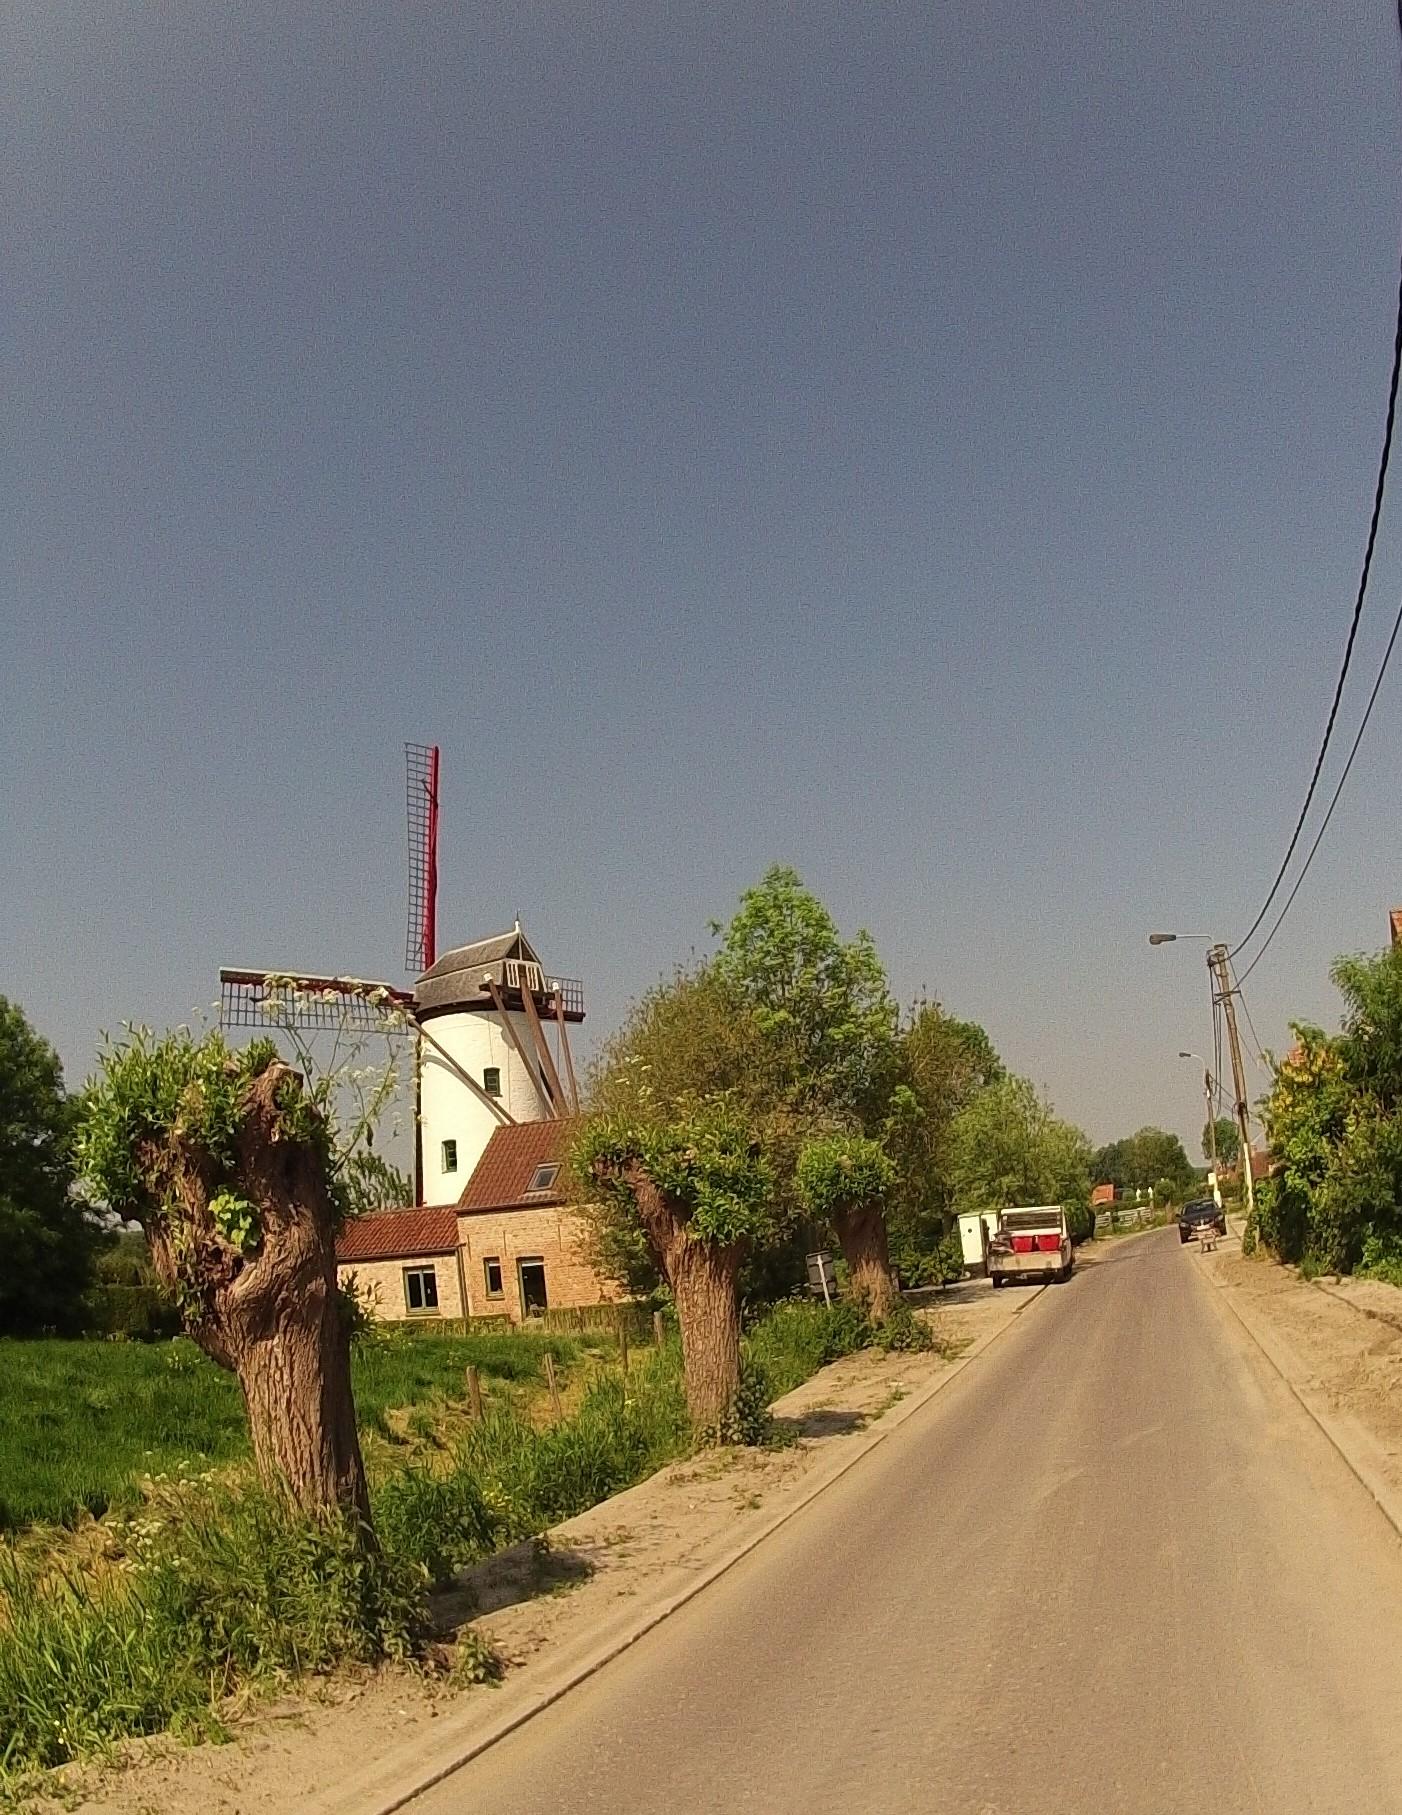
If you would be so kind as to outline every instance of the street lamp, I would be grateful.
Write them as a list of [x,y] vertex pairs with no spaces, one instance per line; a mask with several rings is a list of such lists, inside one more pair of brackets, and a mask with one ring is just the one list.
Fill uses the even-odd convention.
[[1216,1137],[1216,1126],[1213,1101],[1213,1077],[1208,1063],[1202,1056],[1190,1051],[1180,1050],[1178,1055],[1180,1059],[1196,1060],[1203,1066],[1206,1119],[1212,1168],[1213,1195],[1220,1205],[1220,1188],[1218,1182],[1219,1164]]
[[[1254,1184],[1246,1089],[1235,1014],[1234,998],[1237,992],[1229,967],[1230,954],[1227,945],[1207,934],[1155,931],[1147,935],[1151,947],[1182,940],[1208,942],[1210,947],[1206,960],[1213,983],[1214,1006],[1221,1005],[1226,1021],[1236,1097],[1236,1116],[1240,1140],[1240,1162],[1248,1215],[1254,1211]],[[1209,1125],[1213,1122],[1209,1092]],[[1185,1058],[1197,1055],[1179,1054]]]

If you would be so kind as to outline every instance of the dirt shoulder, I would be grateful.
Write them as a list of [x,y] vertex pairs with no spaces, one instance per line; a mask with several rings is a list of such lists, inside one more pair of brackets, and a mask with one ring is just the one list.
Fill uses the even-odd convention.
[[1242,1256],[1238,1240],[1233,1239],[1197,1260],[1304,1402],[1316,1415],[1381,1502],[1389,1494],[1402,1509],[1402,1290],[1374,1281],[1304,1280],[1297,1271],[1262,1256]]
[[322,1684],[273,1706],[263,1702],[232,1722],[228,1745],[185,1748],[165,1739],[126,1746],[112,1767],[71,1773],[63,1807],[100,1815],[269,1815],[278,1810],[366,1811],[391,1807],[396,1786],[468,1751],[483,1735],[534,1713],[600,1656],[634,1638],[881,1436],[880,1425],[932,1391],[1041,1296],[1034,1288],[998,1293],[983,1280],[921,1297],[940,1352],[855,1355],[834,1363],[774,1405],[787,1443],[774,1449],[710,1452],[672,1464],[640,1484],[551,1530],[546,1546],[525,1545],[464,1573],[436,1609],[445,1634],[468,1624],[486,1638],[508,1667],[501,1686],[455,1689],[418,1673],[390,1668]]

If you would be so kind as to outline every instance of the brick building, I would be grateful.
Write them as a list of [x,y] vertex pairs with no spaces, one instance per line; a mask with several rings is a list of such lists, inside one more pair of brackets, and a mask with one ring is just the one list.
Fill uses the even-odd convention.
[[338,1276],[343,1284],[352,1277],[376,1316],[386,1319],[498,1316],[515,1322],[544,1309],[589,1306],[618,1301],[624,1294],[589,1265],[584,1222],[566,1199],[561,1174],[572,1126],[566,1119],[509,1124],[494,1129],[456,1205],[393,1210],[360,1218],[346,1226],[337,1242]]

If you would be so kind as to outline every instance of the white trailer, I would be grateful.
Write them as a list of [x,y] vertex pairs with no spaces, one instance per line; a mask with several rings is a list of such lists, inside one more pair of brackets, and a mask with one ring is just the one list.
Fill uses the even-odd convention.
[[997,1228],[998,1212],[960,1214],[958,1224],[965,1272],[975,1276],[986,1274],[988,1245]]

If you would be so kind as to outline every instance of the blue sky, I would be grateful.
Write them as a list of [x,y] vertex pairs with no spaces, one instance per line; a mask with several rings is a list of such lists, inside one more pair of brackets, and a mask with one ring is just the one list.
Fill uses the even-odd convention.
[[[1197,1136],[1196,1080],[1174,1055],[1211,1037],[1200,951],[1144,944],[1153,924],[1243,932],[1284,848],[1318,740],[1356,581],[1382,421],[1396,281],[1402,128],[1395,18],[1385,0],[1119,6],[737,5],[136,5],[17,0],[0,81],[13,117],[4,286],[12,356],[0,675],[2,990],[21,1002],[81,1078],[100,1026],[184,1018],[230,961],[400,976],[404,879],[401,742],[444,747],[443,941],[494,931],[517,911],[555,969],[585,977],[596,1035],[775,859],[795,863],[847,928],[870,927],[903,998],[922,986],[988,1027],[1005,1055],[1100,1140],[1155,1120]],[[1290,1015],[1333,1017],[1329,957],[1382,944],[1398,874],[1399,686],[1390,684],[1317,868],[1248,993],[1261,1040],[1278,1045]],[[1369,679],[1402,581],[1396,511],[1389,511],[1357,671]]]

